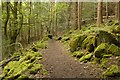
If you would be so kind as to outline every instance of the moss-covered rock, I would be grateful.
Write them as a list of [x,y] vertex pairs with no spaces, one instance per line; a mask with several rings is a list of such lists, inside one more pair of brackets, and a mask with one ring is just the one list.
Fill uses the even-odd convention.
[[107,68],[107,65],[106,65],[108,61],[108,59],[106,58],[102,58],[100,61],[100,66],[103,68]]
[[106,32],[108,31],[99,30],[99,32],[97,34],[96,38],[97,42],[97,46],[101,44],[102,43],[106,43],[118,45],[119,41],[116,40],[115,36],[110,33]]
[[95,41],[95,36],[88,36],[87,39],[86,37],[82,43],[82,48],[86,49],[90,52],[94,51],[95,46],[96,42],[95,44],[96,39]]
[[13,79],[18,77],[22,74],[24,74],[22,73],[28,69],[28,68],[32,67],[33,64],[29,63],[29,64],[24,63],[26,62],[21,63],[17,61],[12,61],[8,63],[7,66],[4,67],[2,76],[8,78]]
[[38,41],[39,42],[35,42],[37,43],[35,44],[37,48],[39,48],[43,49],[47,48],[47,45],[45,41],[44,42]]
[[81,58],[84,54],[84,53],[80,51],[76,51],[72,53],[73,56],[79,58]]
[[70,40],[70,37],[68,36],[64,37],[63,37],[61,41],[63,42],[66,41]]
[[31,48],[34,52],[36,52],[40,49],[46,49],[47,47],[47,42],[45,41],[39,41],[35,43],[34,42]]
[[70,51],[73,52],[79,49],[79,47],[81,47],[83,41],[86,37],[86,35],[81,34],[83,35],[78,35],[73,37],[70,41]]
[[[42,55],[37,52],[35,52],[29,49],[30,50],[22,51],[23,54],[21,55],[17,53],[15,53],[16,56],[16,54],[20,56],[19,60],[15,61],[11,61],[3,68],[2,77],[4,79],[8,79],[12,80],[17,79],[21,77],[26,74],[30,73],[30,71],[34,71],[33,72],[35,71],[36,72],[42,67],[40,63],[38,65],[38,62],[42,59]],[[14,56],[13,54],[12,58]]]
[[40,70],[42,66],[41,64],[34,64],[33,66],[29,71],[30,74],[35,74],[39,71],[37,70]]
[[116,65],[112,65],[108,68],[107,69],[103,74],[103,77],[120,77],[120,68]]
[[111,53],[116,56],[120,56],[120,48],[117,46],[113,44],[112,43],[108,49],[108,52]]
[[107,48],[108,50],[109,44],[107,43],[101,43],[95,50],[94,52],[95,56],[95,57],[100,58],[102,58],[104,54],[108,53],[107,52]]
[[44,36],[41,41],[48,41],[49,40],[48,36]]
[[119,33],[120,33],[120,26],[114,26],[112,30],[112,33],[116,33],[114,34]]
[[81,62],[85,62],[83,61],[90,60],[91,59],[93,54],[91,53],[88,54],[83,56],[78,60]]

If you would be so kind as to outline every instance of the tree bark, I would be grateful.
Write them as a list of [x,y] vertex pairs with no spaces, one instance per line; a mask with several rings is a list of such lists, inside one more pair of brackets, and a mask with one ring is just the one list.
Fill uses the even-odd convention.
[[82,16],[82,2],[78,2],[78,27],[79,31],[81,28]]
[[6,2],[6,19],[4,25],[4,32],[5,40],[7,40],[7,26],[9,19],[10,13],[9,2]]
[[118,22],[120,25],[120,0],[118,3]]
[[109,7],[107,0],[106,1],[106,20],[107,20],[109,15],[108,12],[108,5]]
[[[17,35],[18,24],[17,19],[17,10],[18,2],[14,2],[14,10],[13,14],[14,20],[14,24],[12,28],[12,33],[10,39],[10,44],[16,43]],[[12,48],[10,49],[12,54],[15,50],[15,45],[14,45],[10,47]]]
[[75,29],[78,29],[78,2],[75,2]]
[[28,45],[30,43],[30,39],[31,29],[30,31],[31,23],[31,17],[30,19],[31,15],[31,9],[32,3],[30,1],[29,6],[29,12],[30,10],[28,22],[29,23],[28,30]]
[[[100,25],[102,22],[102,2],[98,2],[98,6],[97,15],[97,27],[100,27]],[[100,1],[101,1],[102,0],[100,0]]]
[[57,36],[57,30],[58,32],[57,28],[58,30],[57,21],[57,11],[56,4],[57,4],[56,1],[54,7],[55,5],[55,36]]
[[71,15],[71,8],[72,2],[69,2],[68,5],[67,14],[68,12],[67,19],[67,28],[69,31],[70,27]]
[[115,20],[118,20],[118,11],[119,3],[117,2],[115,2]]

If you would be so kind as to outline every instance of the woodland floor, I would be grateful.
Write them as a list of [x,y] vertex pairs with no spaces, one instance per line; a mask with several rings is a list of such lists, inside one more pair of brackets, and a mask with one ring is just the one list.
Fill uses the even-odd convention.
[[103,71],[96,63],[96,65],[94,64],[86,63],[82,63],[76,60],[75,59],[75,58],[69,55],[67,50],[65,48],[61,42],[57,42],[54,40],[49,40],[48,43],[48,48],[44,50],[43,49],[42,55],[43,53],[43,58],[42,63],[45,67],[46,70],[47,68],[48,74],[45,78],[93,78],[101,76],[101,75]]

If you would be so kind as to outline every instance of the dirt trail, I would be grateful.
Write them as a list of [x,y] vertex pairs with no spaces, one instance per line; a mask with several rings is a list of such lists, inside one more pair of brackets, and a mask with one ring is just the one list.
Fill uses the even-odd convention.
[[44,52],[43,50],[43,58],[42,63],[48,71],[50,73],[45,77],[48,78],[95,78],[96,76],[100,76],[103,71],[96,65],[93,65],[89,63],[81,63],[75,60],[75,58],[71,57],[64,48],[64,46],[59,42],[53,41],[55,40],[50,40],[48,43],[48,50],[47,48]]

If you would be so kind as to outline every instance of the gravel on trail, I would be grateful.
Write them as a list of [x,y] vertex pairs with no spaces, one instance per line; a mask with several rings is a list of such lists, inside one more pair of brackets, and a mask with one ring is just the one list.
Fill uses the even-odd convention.
[[93,78],[101,76],[101,75],[103,71],[97,64],[86,63],[82,63],[77,60],[75,60],[75,58],[71,56],[66,52],[68,52],[65,48],[61,42],[58,42],[54,40],[49,40],[48,43],[48,48],[43,51],[42,52],[43,58],[42,63],[47,71],[48,71],[48,74],[44,77],[47,78]]

